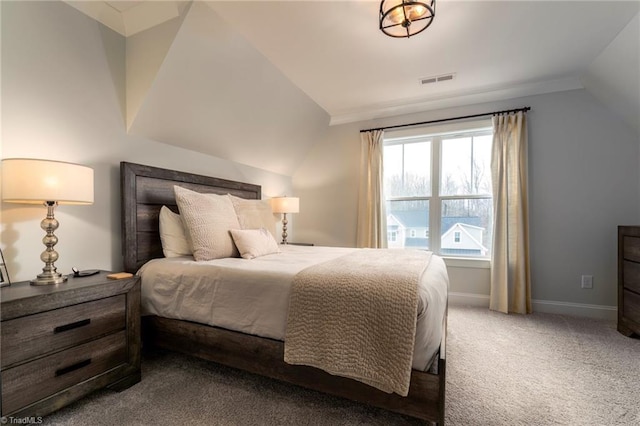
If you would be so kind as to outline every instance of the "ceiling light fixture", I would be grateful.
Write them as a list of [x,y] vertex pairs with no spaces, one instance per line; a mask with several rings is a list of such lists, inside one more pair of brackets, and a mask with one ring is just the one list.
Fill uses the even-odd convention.
[[380,4],[380,14],[379,18],[380,30],[387,35],[396,38],[408,38],[425,30],[432,22],[435,15],[435,0],[412,1],[408,0],[382,0]]

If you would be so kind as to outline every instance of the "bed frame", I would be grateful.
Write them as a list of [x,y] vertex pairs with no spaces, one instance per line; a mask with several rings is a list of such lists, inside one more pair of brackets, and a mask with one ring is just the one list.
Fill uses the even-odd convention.
[[[445,370],[446,313],[441,346],[428,372],[412,370],[409,393],[407,397],[386,393],[357,381],[333,375],[312,367],[284,363],[284,342],[192,322],[152,316],[143,318],[143,337],[145,345],[153,346],[187,354],[315,390],[368,404],[421,419],[436,425],[444,425],[445,395]],[[135,273],[147,260],[163,257],[158,228],[160,208],[164,205],[178,212],[172,186],[178,185],[200,192],[222,194],[229,193],[247,199],[261,199],[261,186],[130,163],[121,162],[122,234],[125,271]]]

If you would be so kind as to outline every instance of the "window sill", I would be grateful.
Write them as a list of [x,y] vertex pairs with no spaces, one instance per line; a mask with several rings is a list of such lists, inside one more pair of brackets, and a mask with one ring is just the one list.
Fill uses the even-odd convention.
[[452,257],[447,257],[441,256],[444,260],[447,267],[466,268],[486,269],[490,269],[491,263],[489,259],[476,259],[472,258]]

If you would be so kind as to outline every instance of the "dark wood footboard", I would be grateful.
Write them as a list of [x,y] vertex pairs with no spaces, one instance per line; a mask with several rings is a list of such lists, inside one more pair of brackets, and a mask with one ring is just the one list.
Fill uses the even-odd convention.
[[444,337],[436,359],[428,372],[413,370],[408,397],[386,393],[357,381],[333,375],[312,367],[286,364],[284,360],[284,342],[186,321],[151,316],[143,318],[143,336],[145,345],[157,347],[187,354],[253,373],[283,381],[325,393],[342,397],[424,420],[439,425],[444,425],[446,363]]

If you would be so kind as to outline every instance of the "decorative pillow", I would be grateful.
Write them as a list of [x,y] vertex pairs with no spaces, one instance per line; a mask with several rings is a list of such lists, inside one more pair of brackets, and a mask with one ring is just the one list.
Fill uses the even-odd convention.
[[240,227],[232,202],[226,195],[202,194],[175,185],[174,190],[181,216],[190,238],[194,257],[196,261],[202,261],[220,258],[233,257],[238,257],[238,251],[234,244],[229,231]]
[[280,252],[277,242],[269,232],[263,228],[260,229],[230,230],[230,232],[242,258],[247,259],[252,259],[257,257]]
[[235,209],[241,229],[256,229],[263,228],[269,231],[275,239],[277,238],[276,231],[276,226],[277,220],[273,213],[271,206],[268,200],[252,200],[240,198],[229,194],[231,200]]
[[162,206],[159,216],[159,229],[163,252],[165,257],[172,257],[191,256],[192,252],[181,217],[172,211],[167,206]]

